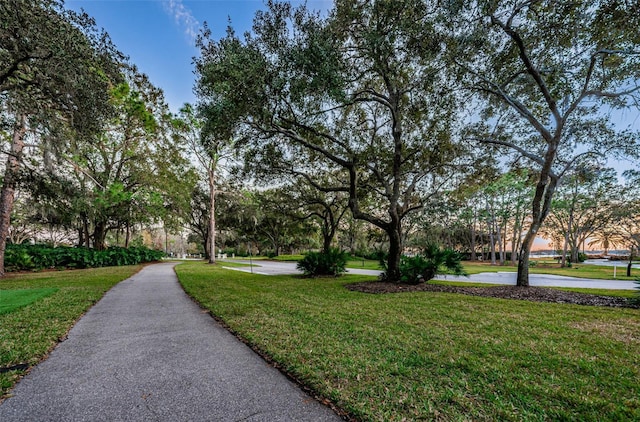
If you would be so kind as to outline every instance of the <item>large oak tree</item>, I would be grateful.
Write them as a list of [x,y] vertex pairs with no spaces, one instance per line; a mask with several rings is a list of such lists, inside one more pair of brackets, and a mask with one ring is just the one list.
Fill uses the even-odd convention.
[[637,105],[640,86],[640,3],[611,0],[590,1],[582,0],[463,0],[448,3],[449,13],[443,23],[451,35],[448,50],[459,73],[461,87],[475,93],[479,112],[475,116],[475,131],[468,137],[493,148],[498,147],[522,157],[537,169],[537,177],[531,208],[531,220],[519,253],[517,285],[528,286],[529,256],[533,243],[550,211],[554,194],[564,175],[578,164],[589,162],[606,154],[637,155],[637,135],[617,130],[611,123],[608,111]]
[[[441,189],[455,171],[462,151],[450,138],[455,122],[455,107],[448,89],[440,42],[433,26],[434,12],[424,2],[415,0],[364,2],[348,0],[338,2],[325,19],[303,8],[293,9],[289,4],[269,2],[267,11],[257,13],[252,33],[241,39],[231,30],[222,40],[203,43],[202,56],[197,62],[200,98],[205,105],[205,117],[215,124],[222,135],[225,130],[244,131],[255,160],[275,149],[295,171],[323,192],[346,192],[353,216],[379,227],[389,237],[388,279],[395,281],[400,280],[399,265],[404,243],[402,226],[406,216],[423,207],[425,197]],[[323,177],[327,172],[340,177],[328,179]],[[334,184],[324,184],[322,180],[332,180]]]

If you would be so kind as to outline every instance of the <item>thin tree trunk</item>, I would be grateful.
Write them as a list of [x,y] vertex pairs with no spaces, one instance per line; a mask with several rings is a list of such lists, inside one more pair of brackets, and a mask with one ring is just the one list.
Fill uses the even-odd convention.
[[90,245],[91,238],[89,228],[89,224],[88,219],[86,215],[83,215],[82,219],[83,221],[83,228],[84,232],[85,246],[86,248],[90,248],[91,244]]
[[166,226],[167,225],[164,225],[165,243],[165,255],[167,255],[169,254],[168,241],[168,232]]
[[17,120],[14,128],[11,146],[11,150],[8,156],[6,166],[3,184],[0,193],[0,277],[5,275],[4,262],[6,243],[9,232],[11,215],[15,197],[15,190],[20,169],[24,144],[24,137],[26,133],[26,117],[22,114]]
[[124,247],[127,248],[129,247],[131,231],[130,233],[130,223],[128,220],[125,224],[125,243]]
[[487,226],[489,230],[490,248],[490,253],[491,265],[496,265],[495,237],[495,219],[493,211],[490,211],[489,208],[488,201],[486,204],[486,210],[489,215],[491,220],[487,222]]
[[216,257],[215,232],[216,228],[215,219],[215,195],[216,191],[215,178],[215,169],[213,167],[208,170],[209,188],[210,193],[209,226],[209,231],[208,235],[209,239],[208,241],[209,245],[209,264],[216,264]]
[[566,260],[568,247],[569,239],[569,233],[568,228],[566,232],[565,232],[563,248],[561,258],[561,268],[565,268],[566,266]]
[[517,252],[519,248],[520,244],[521,236],[521,226],[522,228],[521,219],[521,212],[519,204],[516,209],[516,214],[514,220],[514,224],[513,231],[511,239],[512,239],[511,248],[511,265],[515,266],[517,261]]
[[502,238],[501,262],[501,266],[506,264],[507,242],[508,237],[507,234],[507,222],[505,217],[504,222],[504,224],[501,230],[502,230],[501,238]]
[[498,256],[500,264],[500,265],[504,265],[504,254],[502,246],[502,237],[501,228],[496,219],[494,214],[493,218],[495,231],[496,235],[496,242],[498,246]]
[[474,212],[473,222],[472,220],[471,229],[471,240],[470,244],[471,248],[471,258],[472,262],[477,260],[476,249],[476,229],[475,231],[476,219],[475,214]]

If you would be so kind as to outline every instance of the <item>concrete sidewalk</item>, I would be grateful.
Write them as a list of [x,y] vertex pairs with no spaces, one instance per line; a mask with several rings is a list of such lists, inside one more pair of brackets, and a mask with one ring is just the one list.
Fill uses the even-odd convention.
[[38,365],[14,389],[13,396],[0,405],[0,421],[302,421],[336,421],[341,420],[334,412],[311,398],[218,324],[187,297],[179,285],[173,269],[174,263],[163,263],[150,266],[114,287],[74,327],[66,340],[59,344],[47,360]]
[[[544,274],[531,273],[529,276],[530,286],[537,286],[602,289],[621,290],[633,290],[637,287],[634,281],[624,280],[608,280],[590,279]],[[516,285],[516,272],[489,272],[474,274],[466,276],[441,275],[435,277],[438,280],[510,285]],[[260,260],[255,262],[253,269],[246,267],[223,267],[228,269],[265,275],[298,274],[302,271],[296,270],[296,263]],[[361,274],[379,277],[381,270],[348,269],[348,274]],[[248,261],[233,261],[243,263],[248,263]]]

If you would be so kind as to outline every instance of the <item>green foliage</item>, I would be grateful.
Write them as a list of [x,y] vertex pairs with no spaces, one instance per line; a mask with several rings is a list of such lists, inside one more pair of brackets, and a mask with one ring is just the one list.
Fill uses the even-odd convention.
[[111,247],[101,251],[82,247],[52,247],[38,244],[34,245],[21,245],[9,244],[6,249],[5,264],[7,271],[37,270],[55,268],[93,268],[98,267],[132,265],[147,262],[157,261],[163,257],[165,253],[143,247],[133,247],[127,248]]
[[12,247],[12,245],[7,245],[4,258],[5,266],[5,271],[11,271],[30,270],[35,268],[35,265],[31,256],[28,251],[23,248]]
[[327,252],[308,252],[303,259],[298,262],[297,267],[298,269],[303,271],[306,276],[321,276],[325,275],[334,276],[338,276],[345,272],[348,255],[346,252],[336,248],[332,248]]
[[443,249],[435,245],[429,245],[423,252],[423,254],[412,257],[402,256],[400,263],[400,282],[406,284],[416,284],[433,279],[438,274],[446,272],[450,272],[457,275],[461,275],[465,274],[461,262],[461,257],[459,253],[451,249],[447,248]]

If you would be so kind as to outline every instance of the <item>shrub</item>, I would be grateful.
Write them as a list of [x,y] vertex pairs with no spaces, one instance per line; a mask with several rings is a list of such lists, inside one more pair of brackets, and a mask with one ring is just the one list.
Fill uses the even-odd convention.
[[43,245],[19,245],[11,244],[7,246],[5,257],[5,266],[8,271],[17,271],[34,269],[63,268],[91,268],[107,266],[113,266],[132,265],[144,262],[150,262],[159,260],[164,256],[163,252],[152,250],[145,247],[132,247],[128,248],[112,247],[102,251],[81,247],[54,247]]
[[452,249],[443,249],[436,245],[430,245],[425,248],[422,254],[412,257],[402,256],[399,267],[400,273],[400,280],[394,280],[404,284],[416,284],[433,279],[436,275],[444,273],[451,273],[457,275],[465,275],[461,262],[461,255]]
[[6,271],[21,271],[30,270],[36,268],[36,267],[30,255],[25,250],[21,249],[11,248],[7,245],[5,253],[5,258],[4,262]]
[[309,252],[298,262],[297,267],[300,270],[307,276],[320,276],[325,275],[334,276],[338,276],[345,272],[346,272],[346,265],[348,257],[347,253],[336,248],[332,248],[327,252]]

